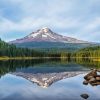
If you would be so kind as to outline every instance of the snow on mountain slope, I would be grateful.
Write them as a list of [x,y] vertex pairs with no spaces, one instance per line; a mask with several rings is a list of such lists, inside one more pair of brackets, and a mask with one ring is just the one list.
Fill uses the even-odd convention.
[[54,42],[69,43],[88,43],[86,41],[78,40],[74,38],[69,37],[60,35],[60,34],[55,33],[50,29],[46,27],[45,27],[41,29],[40,29],[35,32],[33,32],[27,36],[23,38],[14,40],[15,41],[10,41],[10,43],[20,43],[31,42],[35,42],[33,41],[38,42]]

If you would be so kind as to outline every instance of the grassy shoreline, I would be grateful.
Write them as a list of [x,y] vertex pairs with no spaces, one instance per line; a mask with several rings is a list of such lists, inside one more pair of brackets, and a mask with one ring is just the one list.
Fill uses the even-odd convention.
[[93,59],[93,61],[95,61],[100,62],[100,58],[98,59]]
[[0,60],[26,60],[39,59],[44,59],[57,58],[61,58],[59,57],[0,57]]
[[[45,59],[56,58],[54,59],[58,58],[65,59],[69,57],[11,57],[3,56],[5,57],[0,57],[0,60],[26,60],[39,59]],[[100,61],[100,57],[85,57],[86,58],[92,59],[94,61]],[[73,59],[74,58],[79,59],[84,57],[82,57],[70,57]]]
[[0,60],[15,60],[20,59],[18,60],[27,59],[33,59],[33,57],[0,57]]

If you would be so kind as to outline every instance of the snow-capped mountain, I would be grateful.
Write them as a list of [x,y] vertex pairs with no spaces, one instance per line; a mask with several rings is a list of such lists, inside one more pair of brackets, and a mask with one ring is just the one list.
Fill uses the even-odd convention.
[[15,41],[10,41],[10,43],[15,43],[13,44],[19,43],[34,42],[54,42],[69,43],[88,43],[86,41],[78,40],[77,39],[65,36],[63,36],[54,32],[50,29],[46,27],[45,27],[41,29],[40,29],[35,32],[33,32],[27,36],[23,38],[14,40]]
[[70,50],[68,51],[78,50],[78,49],[94,45],[89,42],[85,41],[84,41],[69,37],[58,34],[54,32],[50,29],[46,27],[45,27],[41,29],[40,29],[35,32],[33,32],[23,38],[14,40],[15,41],[11,41],[8,43],[13,44],[15,44],[17,47],[28,48],[40,49],[43,50],[41,49],[45,50],[45,49],[47,50],[52,48],[57,49],[55,48],[59,48],[59,50],[63,48],[63,50]]

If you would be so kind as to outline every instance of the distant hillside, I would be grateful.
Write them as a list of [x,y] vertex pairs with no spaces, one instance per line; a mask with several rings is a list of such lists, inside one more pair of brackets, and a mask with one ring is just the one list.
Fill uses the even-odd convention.
[[60,49],[69,51],[73,51],[87,47],[94,46],[97,44],[83,43],[68,43],[54,42],[26,42],[24,43],[18,43],[14,44],[18,47],[20,47],[27,48],[25,47],[29,48],[40,49],[46,49],[44,50],[53,49],[59,49],[60,51]]
[[89,47],[81,49],[80,51],[92,51],[99,50],[100,52],[100,45],[97,46]]

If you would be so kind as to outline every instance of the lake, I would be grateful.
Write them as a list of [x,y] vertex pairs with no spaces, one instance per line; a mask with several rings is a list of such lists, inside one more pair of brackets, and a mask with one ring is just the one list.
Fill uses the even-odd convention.
[[100,86],[93,86],[89,84],[88,85],[84,85],[83,83],[84,79],[84,75],[85,75],[89,72],[91,68],[98,68],[100,67],[100,63],[98,62],[93,62],[89,60],[79,61],[75,60],[74,61],[70,61],[62,59],[36,59],[32,60],[16,60],[0,61],[0,100],[84,100],[81,95],[83,94],[87,94],[89,97],[88,96],[87,100],[100,100]]

